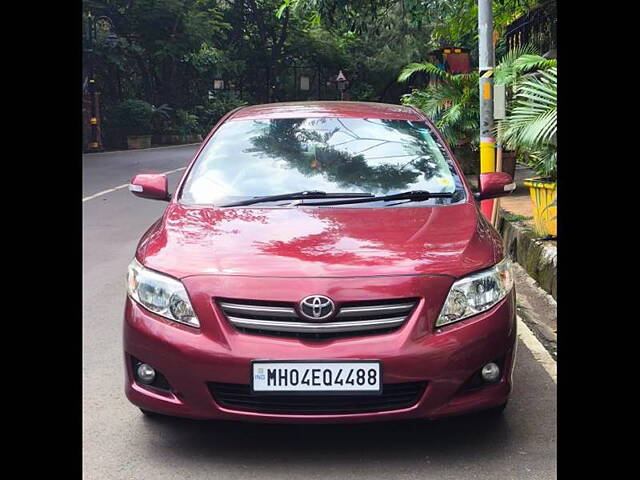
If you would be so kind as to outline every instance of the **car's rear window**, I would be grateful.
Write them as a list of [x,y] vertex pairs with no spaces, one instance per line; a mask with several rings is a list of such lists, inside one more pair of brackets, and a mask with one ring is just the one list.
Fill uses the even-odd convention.
[[[464,188],[445,150],[426,123],[395,119],[321,118],[247,120],[230,121],[222,125],[205,145],[187,179],[181,194],[181,201],[190,204],[218,205],[259,196],[278,195],[292,192],[316,190],[327,192],[366,192],[379,196],[414,190],[454,193],[451,198],[436,198],[416,203],[393,203],[397,206],[421,206],[456,203],[465,199]],[[383,205],[382,201],[346,206],[368,208]],[[276,204],[260,204],[260,206],[273,206]]]

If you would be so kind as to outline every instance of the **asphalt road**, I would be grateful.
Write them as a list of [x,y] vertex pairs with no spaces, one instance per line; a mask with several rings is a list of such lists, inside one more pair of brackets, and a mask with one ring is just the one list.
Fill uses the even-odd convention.
[[[121,327],[125,290],[125,272],[140,236],[162,213],[166,203],[135,198],[125,187],[92,198],[97,193],[125,184],[138,171],[168,171],[186,166],[197,146],[182,146],[141,151],[92,154],[84,156],[84,198],[92,197],[84,202],[83,401],[83,467],[85,479],[249,479],[253,478],[422,479],[556,479],[556,385],[524,344],[519,342],[514,377],[515,385],[511,400],[502,418],[493,421],[471,416],[433,422],[399,422],[357,425],[271,425],[224,422],[203,422],[168,418],[149,420],[127,401],[123,391],[124,384]],[[170,189],[174,189],[182,171],[169,175]]]

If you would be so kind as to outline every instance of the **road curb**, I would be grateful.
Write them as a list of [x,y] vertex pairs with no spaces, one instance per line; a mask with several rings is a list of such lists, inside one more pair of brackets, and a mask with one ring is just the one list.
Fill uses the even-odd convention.
[[519,316],[517,316],[517,328],[519,337],[531,353],[536,361],[541,365],[551,378],[555,385],[557,382],[557,366],[556,362],[542,344]]
[[498,215],[498,230],[502,237],[505,250],[510,254],[511,258],[521,265],[526,271],[528,275],[534,279],[541,288],[557,300],[557,248],[554,243],[540,239],[530,227],[522,222],[508,221],[505,217],[507,211],[500,209]]
[[528,326],[555,360],[557,357],[557,303],[553,297],[539,287],[535,280],[529,276],[525,270],[519,264],[514,262],[513,269],[516,290],[517,292],[517,313]]

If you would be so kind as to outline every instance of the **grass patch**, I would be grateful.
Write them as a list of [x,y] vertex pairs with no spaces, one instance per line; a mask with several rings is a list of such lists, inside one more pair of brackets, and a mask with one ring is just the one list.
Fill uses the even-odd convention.
[[505,221],[510,222],[516,222],[532,220],[534,218],[531,216],[526,216],[514,214],[505,214],[504,217]]

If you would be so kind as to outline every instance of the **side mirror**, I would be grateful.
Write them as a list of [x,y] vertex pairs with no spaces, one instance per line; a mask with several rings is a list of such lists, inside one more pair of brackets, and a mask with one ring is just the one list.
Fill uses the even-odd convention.
[[139,197],[157,200],[169,201],[171,197],[168,191],[168,180],[166,174],[137,174],[131,180],[129,186],[129,190],[135,195]]
[[476,200],[482,200],[495,198],[505,196],[510,194],[516,189],[516,184],[513,179],[509,174],[502,172],[492,172],[488,173],[480,174],[480,190],[476,195]]

